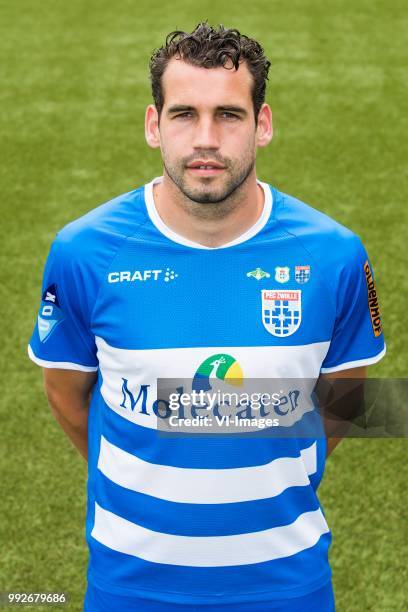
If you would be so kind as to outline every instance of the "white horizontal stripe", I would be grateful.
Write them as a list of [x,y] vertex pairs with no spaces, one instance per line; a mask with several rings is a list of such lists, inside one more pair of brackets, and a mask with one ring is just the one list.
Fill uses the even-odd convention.
[[269,498],[279,495],[287,488],[297,486],[306,486],[310,484],[308,475],[315,473],[317,468],[316,455],[316,443],[301,451],[301,456],[278,458],[265,465],[223,469],[197,469],[176,467],[150,463],[124,451],[109,442],[102,436],[98,467],[105,476],[115,483],[125,488],[172,502],[202,504],[213,504],[241,502]]
[[323,361],[329,349],[330,341],[319,342],[302,345],[275,346],[271,345],[259,346],[214,346],[171,348],[139,349],[131,349],[119,348],[109,345],[102,337],[95,336],[97,354],[101,369],[117,374],[127,373],[141,377],[142,373],[147,380],[161,378],[188,378],[193,377],[200,363],[213,354],[225,353],[232,355],[238,362],[242,368],[245,379],[290,379],[317,378]]
[[[152,406],[157,397],[157,379],[161,378],[183,380],[184,392],[190,392],[193,379],[199,365],[212,354],[226,353],[234,357],[242,369],[243,377],[242,386],[230,386],[227,381],[217,380],[217,389],[224,391],[254,392],[254,379],[261,379],[262,389],[255,389],[263,392],[268,391],[275,392],[283,389],[285,395],[295,385],[298,390],[302,389],[302,400],[296,412],[289,411],[283,416],[279,415],[279,424],[284,427],[289,427],[302,418],[303,414],[314,409],[311,394],[320,372],[321,365],[327,353],[330,342],[324,342],[293,346],[232,346],[226,347],[218,346],[150,349],[126,349],[110,346],[103,338],[96,336],[97,356],[103,381],[101,388],[102,396],[108,407],[124,418],[144,427],[157,429],[157,418],[153,412]],[[124,378],[135,400],[139,397],[138,405],[132,409],[128,397],[124,397],[122,386]],[[145,385],[146,401],[146,411],[141,411],[142,398],[140,385]]]
[[293,555],[316,544],[321,536],[330,530],[320,509],[302,514],[291,524],[257,532],[236,535],[195,537],[173,535],[156,532],[137,525],[106,510],[95,503],[95,523],[91,535],[104,545],[119,552],[138,557],[151,562],[174,565],[202,567],[215,567],[245,565],[264,562]]
[[49,368],[75,370],[87,372],[93,372],[98,370],[98,366],[94,367],[90,366],[83,366],[85,365],[70,362],[50,361],[44,360],[37,357],[34,353],[30,345],[28,345],[28,354],[31,360],[38,365],[42,367]]
[[384,346],[383,350],[379,353],[373,357],[347,362],[331,367],[325,368],[321,368],[321,373],[329,373],[349,369],[371,365],[376,363],[381,360],[386,353],[386,346]]

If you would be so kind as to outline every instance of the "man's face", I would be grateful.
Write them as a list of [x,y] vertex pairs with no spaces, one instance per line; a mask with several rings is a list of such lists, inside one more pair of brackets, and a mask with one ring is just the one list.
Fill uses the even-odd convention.
[[256,127],[251,93],[252,77],[245,63],[241,64],[238,70],[221,67],[208,69],[194,66],[173,57],[165,70],[162,83],[164,96],[164,103],[158,127],[158,134],[165,170],[177,187],[190,199],[199,203],[214,203],[223,201],[235,191],[247,178],[255,167],[256,147]]

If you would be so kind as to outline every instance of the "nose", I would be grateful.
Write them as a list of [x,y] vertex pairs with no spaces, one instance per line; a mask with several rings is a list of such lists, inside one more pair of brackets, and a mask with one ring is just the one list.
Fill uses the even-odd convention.
[[193,147],[196,149],[219,149],[219,136],[216,124],[212,117],[200,117],[195,125],[193,141]]

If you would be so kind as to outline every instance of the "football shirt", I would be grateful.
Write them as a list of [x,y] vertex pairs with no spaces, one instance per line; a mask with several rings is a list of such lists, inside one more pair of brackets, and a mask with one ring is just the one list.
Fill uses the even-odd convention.
[[[159,430],[169,411],[156,394],[156,380],[183,377],[192,381],[192,387],[209,389],[214,378],[237,389],[240,382],[254,379],[317,380],[320,374],[376,363],[384,355],[385,349],[371,264],[358,236],[306,204],[259,180],[265,196],[263,211],[257,222],[244,234],[219,248],[207,248],[172,232],[163,222],[155,209],[152,185],[162,177],[104,204],[59,231],[46,262],[38,320],[29,345],[30,358],[41,366],[98,372],[89,412],[89,459],[87,537],[90,553],[88,577],[91,584],[110,593],[178,603],[233,603],[299,597],[319,588],[331,578],[328,553],[332,537],[316,492],[325,467],[326,441],[323,435],[312,438],[269,437],[243,433],[227,436],[163,435]],[[295,393],[269,410],[269,416],[307,423],[313,414]]]

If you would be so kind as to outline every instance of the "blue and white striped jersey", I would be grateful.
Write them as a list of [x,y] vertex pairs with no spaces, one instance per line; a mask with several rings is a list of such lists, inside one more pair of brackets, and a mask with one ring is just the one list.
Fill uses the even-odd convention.
[[[330,578],[328,552],[332,537],[316,492],[325,468],[326,439],[264,437],[242,434],[229,436],[159,435],[157,427],[162,415],[156,392],[156,379],[185,377],[194,381],[254,379],[317,379],[320,374],[376,363],[385,352],[371,265],[358,236],[315,209],[261,181],[265,196],[264,210],[256,224],[236,240],[217,248],[208,248],[181,237],[166,227],[155,209],[152,184],[158,179],[103,205],[61,229],[53,244],[45,267],[40,312],[29,346],[30,358],[41,366],[98,372],[89,413],[89,462],[87,536],[90,552],[89,581],[107,592],[181,603],[228,603],[297,597],[317,589]],[[306,410],[297,419],[308,419]]]

